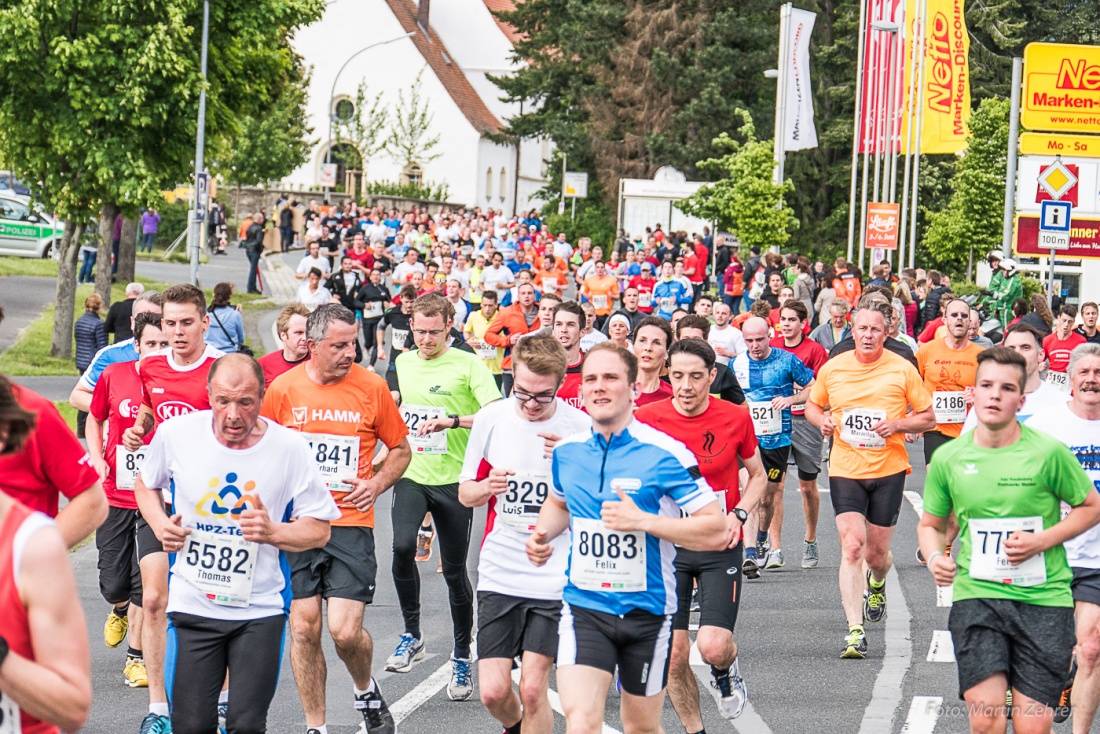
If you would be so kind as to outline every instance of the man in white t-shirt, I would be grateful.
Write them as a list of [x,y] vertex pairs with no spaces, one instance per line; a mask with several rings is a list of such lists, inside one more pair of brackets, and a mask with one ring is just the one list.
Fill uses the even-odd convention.
[[724,303],[718,302],[713,305],[713,323],[708,338],[708,342],[715,351],[717,356],[726,360],[726,363],[747,350],[746,344],[741,331],[730,325],[731,313],[730,307]]
[[[226,713],[228,731],[265,731],[268,712],[278,681],[288,608],[289,567],[283,553],[324,546],[330,535],[329,522],[341,517],[312,459],[308,445],[294,432],[259,417],[264,382],[261,367],[248,356],[233,353],[220,359],[209,368],[210,409],[181,415],[159,426],[136,482],[136,498],[144,517],[169,554],[173,572],[169,582],[167,614],[171,620],[169,653],[165,667],[165,683],[171,694],[173,730],[183,732],[217,730],[219,684],[227,675],[235,693]],[[174,515],[167,516],[160,490],[172,488]]]
[[[569,538],[568,532],[551,541],[557,551],[545,566],[536,567],[526,558],[525,546],[552,483],[550,452],[559,438],[584,431],[591,425],[587,415],[556,397],[566,373],[566,350],[550,334],[538,334],[522,340],[512,349],[514,380],[511,397],[485,406],[475,417],[460,476],[459,499],[468,507],[488,506],[487,528],[481,549],[478,573],[478,669],[482,703],[510,734],[542,734],[551,734],[554,722],[547,695],[549,676],[556,656],[562,593],[566,578]],[[520,696],[513,690],[511,676],[514,657],[522,655]]]
[[322,272],[324,278],[328,278],[331,273],[331,267],[328,258],[320,255],[320,246],[318,242],[312,242],[309,246],[308,254],[304,256],[297,267],[295,274],[296,279],[303,280],[307,278],[311,269],[316,268]]
[[395,267],[392,278],[393,282],[397,285],[404,285],[410,282],[409,280],[413,273],[418,272],[423,276],[426,272],[426,266],[418,261],[418,254],[415,248],[410,247],[405,253],[402,262]]

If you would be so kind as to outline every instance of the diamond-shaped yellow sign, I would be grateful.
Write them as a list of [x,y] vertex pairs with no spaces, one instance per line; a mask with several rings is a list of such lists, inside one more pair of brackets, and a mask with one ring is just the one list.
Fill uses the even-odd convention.
[[1078,179],[1062,162],[1058,157],[1054,162],[1040,172],[1038,179],[1039,184],[1054,200],[1058,200],[1077,184]]

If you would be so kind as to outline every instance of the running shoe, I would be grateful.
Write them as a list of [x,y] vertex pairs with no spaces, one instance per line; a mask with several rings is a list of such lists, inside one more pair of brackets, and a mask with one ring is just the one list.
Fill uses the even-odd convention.
[[771,570],[783,567],[785,563],[781,549],[777,548],[768,551],[764,568],[767,570]]
[[148,688],[148,677],[145,665],[142,658],[127,657],[124,672],[124,681],[126,685],[132,688]]
[[380,689],[376,681],[374,681],[374,690],[355,697],[354,707],[362,714],[367,734],[396,734],[396,725],[388,707],[381,694]]
[[885,581],[876,589],[871,588],[872,576],[869,569],[866,578],[867,584],[867,588],[864,593],[863,613],[865,620],[874,623],[880,622],[885,614],[886,608]]
[[738,661],[735,660],[733,665],[722,675],[714,675],[711,685],[719,692],[718,707],[721,715],[728,720],[733,720],[740,716],[747,702],[747,687],[740,673]]
[[227,734],[227,725],[228,703],[219,702],[217,707],[218,721],[218,734]]
[[1070,673],[1058,703],[1054,710],[1054,723],[1063,723],[1068,719],[1071,713],[1071,696],[1075,677],[1077,670],[1076,660],[1073,660]]
[[407,673],[414,663],[424,658],[426,654],[424,640],[418,640],[409,634],[404,633],[399,637],[399,642],[394,652],[386,661],[385,671]]
[[452,671],[450,680],[447,686],[447,695],[453,701],[464,701],[469,700],[473,693],[472,676],[472,661],[468,659],[462,659],[451,657]]
[[150,712],[143,719],[140,727],[139,734],[171,734],[172,729],[169,717]]
[[812,569],[818,567],[819,563],[819,555],[817,541],[804,541],[804,553],[802,558],[801,567],[804,569]]
[[700,611],[700,605],[697,598],[698,594],[698,589],[696,586],[692,591],[692,595],[690,605],[690,612],[696,612]]
[[845,640],[845,646],[840,655],[841,659],[865,659],[867,652],[867,645],[864,631],[860,628],[851,628],[848,633]]
[[766,557],[771,548],[769,538],[764,538],[762,541],[758,539],[756,546],[757,556],[760,559],[766,559]]
[[427,562],[431,557],[432,542],[434,537],[434,532],[430,531],[425,532],[422,528],[417,535],[417,543],[415,560],[419,562]]
[[756,557],[748,556],[744,559],[742,567],[743,575],[746,579],[755,579],[759,577],[760,573],[760,566]]
[[128,622],[128,617],[116,614],[113,607],[106,620],[104,628],[104,641],[107,646],[113,648],[117,647],[127,638]]

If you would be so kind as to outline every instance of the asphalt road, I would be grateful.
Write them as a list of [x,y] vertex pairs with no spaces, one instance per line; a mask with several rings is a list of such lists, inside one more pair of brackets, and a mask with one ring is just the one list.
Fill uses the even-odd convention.
[[[837,586],[839,549],[828,495],[824,493],[819,531],[821,566],[808,572],[799,567],[804,522],[796,483],[789,479],[784,496],[787,567],[764,573],[759,580],[746,582],[737,630],[742,668],[749,690],[751,706],[731,727],[744,734],[819,732],[855,732],[960,733],[968,731],[965,711],[957,697],[956,673],[951,645],[939,642],[947,627],[948,607],[937,605],[937,594],[927,571],[913,560],[924,466],[915,466],[893,544],[897,569],[887,578],[888,615],[882,623],[868,626],[870,658],[860,661],[838,659],[845,628]],[[500,728],[477,701],[451,703],[443,690],[450,643],[446,590],[435,557],[422,565],[423,626],[429,656],[406,674],[376,674],[384,695],[399,717],[402,732],[491,732]],[[86,733],[107,734],[136,730],[147,704],[145,692],[128,689],[122,684],[123,649],[107,649],[102,642],[102,627],[108,608],[97,593],[96,550],[90,544],[73,554],[93,650],[94,705]],[[389,574],[391,536],[389,513],[384,509],[377,514],[378,591],[374,605],[368,609],[364,623],[376,640],[375,670],[380,670],[403,627]],[[360,722],[351,704],[351,680],[326,641],[329,664],[329,727],[333,734],[350,734]],[[269,720],[270,732],[304,732],[304,718],[287,657]],[[715,704],[704,696],[703,711],[708,732],[729,731],[731,726],[718,716]],[[605,734],[619,731],[618,697],[613,691],[608,700]],[[470,555],[470,577],[476,585],[477,542],[482,533],[484,513],[479,510]],[[662,723],[667,732],[684,731],[667,702]],[[708,668],[697,666],[702,693],[710,693]],[[564,718],[557,714],[555,731],[565,732]],[[921,463],[920,443],[910,453]],[[1057,732],[1069,732],[1069,723],[1055,728]]]

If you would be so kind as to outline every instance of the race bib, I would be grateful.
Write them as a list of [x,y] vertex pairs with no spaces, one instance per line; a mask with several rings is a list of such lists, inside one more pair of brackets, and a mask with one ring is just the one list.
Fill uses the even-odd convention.
[[610,530],[599,520],[574,517],[572,523],[570,566],[570,581],[581,590],[622,593],[646,590],[646,548],[645,533],[640,531],[626,532]]
[[793,414],[800,415],[804,414],[805,410],[805,402],[800,404],[792,405],[791,410]]
[[409,330],[400,330],[394,329],[392,332],[392,348],[401,350],[406,349],[409,334]]
[[1041,516],[1018,518],[992,518],[970,519],[968,523],[971,545],[969,574],[971,578],[1021,586],[1033,586],[1045,583],[1047,579],[1044,552],[1039,553],[1019,565],[1011,565],[1004,550],[1004,541],[1016,531],[1037,532],[1044,530]]
[[966,414],[966,406],[965,395],[963,391],[935,391],[933,396],[934,402],[933,404],[936,422],[940,424],[959,424],[965,422]]
[[341,481],[346,478],[357,478],[359,474],[360,440],[359,436],[342,436],[329,434],[307,433],[305,436],[310,446],[314,461],[330,491],[348,491],[349,487]]
[[660,311],[671,313],[676,304],[676,299],[673,297],[663,297],[659,299],[659,305]]
[[[726,490],[713,490],[715,497],[719,504],[719,508],[722,514],[724,515],[728,514],[726,506]],[[680,517],[690,517],[690,514],[681,509],[680,510]]]
[[649,308],[652,304],[652,292],[639,292],[639,308]]
[[383,303],[379,301],[370,301],[365,304],[363,311],[363,317],[366,319],[381,317],[383,314]]
[[596,309],[606,309],[608,306],[608,297],[605,295],[594,295],[592,299],[593,307]]
[[236,535],[226,535],[193,529],[181,551],[176,555],[175,572],[206,595],[209,600],[216,604],[235,607],[245,607],[249,606],[259,545]]
[[529,472],[519,472],[508,478],[508,490],[496,497],[495,509],[498,520],[508,527],[521,532],[532,532],[539,513],[548,494],[551,478],[548,474]]
[[1068,375],[1063,373],[1048,371],[1045,378],[1045,382],[1065,392],[1069,392],[1070,388],[1068,382]]
[[21,712],[19,706],[11,698],[0,691],[0,734],[21,734],[22,730],[21,725]]
[[116,448],[115,467],[115,483],[117,489],[126,490],[134,490],[136,485],[136,479],[146,455],[147,445],[136,451],[131,451],[120,445]]
[[400,410],[403,419],[409,430],[408,440],[414,453],[431,455],[448,453],[447,442],[447,429],[422,436],[415,435],[419,426],[430,420],[445,417],[444,408],[410,405],[402,405]]
[[498,358],[498,349],[496,346],[482,342],[478,349],[478,353],[481,358],[489,360]]
[[886,444],[886,439],[871,430],[870,428],[886,418],[885,411],[862,408],[851,408],[843,411],[840,438],[854,448],[883,448]]
[[771,401],[750,401],[748,404],[756,436],[770,436],[782,433],[782,411],[773,409]]

